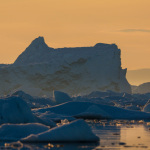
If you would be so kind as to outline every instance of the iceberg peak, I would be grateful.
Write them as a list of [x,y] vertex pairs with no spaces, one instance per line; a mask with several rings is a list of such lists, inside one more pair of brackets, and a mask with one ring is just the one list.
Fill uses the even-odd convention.
[[39,37],[35,39],[31,42],[30,46],[33,45],[33,46],[46,45],[44,38],[45,37],[40,36]]
[[51,52],[50,50],[53,48],[48,47],[48,46],[45,42],[44,37],[39,36],[39,37],[33,40],[30,45],[26,48],[24,52],[20,54],[14,63],[14,65],[23,65],[28,63],[29,64],[33,64],[40,63],[42,62],[47,63],[48,57],[50,57],[49,54],[50,56]]
[[98,43],[93,47],[95,47],[108,48],[113,47],[111,48],[118,49],[118,46],[117,45],[113,43],[113,44],[100,43]]

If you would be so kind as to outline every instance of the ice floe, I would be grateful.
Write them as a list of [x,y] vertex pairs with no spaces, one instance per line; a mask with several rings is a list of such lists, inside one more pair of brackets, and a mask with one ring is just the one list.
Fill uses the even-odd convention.
[[77,120],[68,124],[68,123],[64,125],[54,128],[39,134],[35,135],[30,135],[27,137],[20,140],[23,142],[94,142],[99,141],[99,138],[95,135],[94,134],[91,129],[84,120]]
[[50,129],[48,128],[50,127],[37,123],[30,123],[26,124],[5,124],[0,126],[0,140],[3,141],[16,141],[22,139],[20,138],[24,138],[30,135],[31,134],[38,134],[42,132],[44,132]]
[[[75,117],[77,116],[79,118],[85,118],[90,116],[92,119],[92,117],[95,118],[95,116],[99,118],[100,119],[104,118],[117,119],[148,119],[150,118],[150,114],[148,113],[138,111],[130,110],[125,109],[112,106],[105,105],[93,103],[91,102],[83,102],[79,101],[81,102],[69,102],[52,107],[44,109],[37,109],[36,111],[39,113],[43,113],[47,111],[57,114],[58,114]],[[89,116],[88,115],[89,113]]]
[[3,99],[0,99],[0,124],[5,123],[28,123],[35,122],[37,121],[35,117],[32,113],[31,110],[25,101],[18,97],[14,96],[6,98]]

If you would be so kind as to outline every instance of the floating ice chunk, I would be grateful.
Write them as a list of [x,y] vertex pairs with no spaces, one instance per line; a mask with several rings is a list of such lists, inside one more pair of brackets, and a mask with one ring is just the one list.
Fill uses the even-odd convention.
[[143,110],[145,112],[150,112],[150,103],[146,104]]
[[71,101],[72,101],[72,98],[66,93],[59,91],[54,91],[54,97],[57,104],[66,102]]
[[70,122],[66,119],[62,120],[61,119],[61,124],[64,125],[64,124],[68,124]]
[[[28,94],[23,91],[19,90],[20,91],[17,91],[9,96],[15,96],[19,97],[24,100],[28,104],[30,108],[34,108],[45,107],[50,106],[55,104],[54,101],[48,98],[40,97],[32,97],[32,96]],[[28,88],[28,90],[32,90],[33,93],[33,89]]]
[[[148,113],[137,111],[129,110],[121,108],[105,105],[93,103],[91,102],[68,102],[63,104],[62,104],[52,107],[45,109],[39,109],[39,112],[43,112],[49,111],[49,112],[58,114],[66,116],[71,116],[75,117],[83,113],[88,113],[87,109],[88,110],[89,109],[89,113],[94,112],[94,109],[92,108],[90,108],[92,105],[95,105],[97,110],[99,108],[99,117],[106,117],[106,114],[108,114],[109,118],[116,119],[148,119],[150,118],[150,114]],[[93,118],[95,117],[93,114]],[[85,117],[86,116],[82,117],[85,118]],[[98,112],[96,112],[97,113],[98,115]],[[81,115],[80,117],[82,118]],[[90,116],[91,118],[91,115]]]
[[26,123],[37,122],[36,118],[35,118],[26,102],[20,98],[15,96],[11,96],[13,97],[9,97],[4,99],[0,99],[0,124],[5,123]]
[[140,107],[133,105],[129,106],[125,108],[129,110],[134,110],[141,111]]
[[23,144],[19,141],[15,142],[9,143],[5,143],[5,149],[19,149],[23,148]]
[[95,105],[90,106],[86,111],[85,111],[75,116],[75,117],[92,119],[99,118],[99,119],[106,118],[110,118],[110,115],[108,113],[101,109],[97,106]]
[[54,121],[47,117],[48,118],[44,117],[46,118],[37,116],[36,118],[38,123],[41,123],[47,126],[51,126],[49,127],[52,128],[56,126],[56,123]]
[[84,120],[77,120],[67,124],[63,125],[49,130],[45,132],[35,135],[31,135],[27,137],[22,139],[21,141],[26,142],[94,142],[99,141],[99,138],[95,135],[93,133],[91,129]]
[[67,115],[63,115],[54,113],[48,111],[44,113],[37,113],[40,115],[37,117],[43,120],[48,120],[46,121],[51,120],[57,122],[61,121],[62,120],[66,119],[70,121],[72,121],[77,120],[75,118]]
[[50,129],[48,128],[50,127],[37,123],[30,123],[26,124],[5,124],[1,126],[0,127],[0,139],[4,141],[16,141],[21,139],[22,138],[29,136],[31,134],[38,134],[42,132],[44,132]]

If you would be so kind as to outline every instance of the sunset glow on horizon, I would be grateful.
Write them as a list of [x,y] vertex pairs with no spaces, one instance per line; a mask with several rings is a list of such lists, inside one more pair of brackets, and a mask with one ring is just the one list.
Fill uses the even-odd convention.
[[121,50],[122,66],[124,68],[128,68],[129,70],[133,70],[143,68],[150,68],[150,58],[149,60],[150,52],[150,8],[150,0],[89,0],[20,0],[7,0],[1,1],[0,10],[0,39],[1,43],[0,58],[0,63],[13,63],[15,60],[36,37],[43,36],[45,40],[49,47],[57,48],[60,47],[69,47],[92,46],[98,43],[116,43]]

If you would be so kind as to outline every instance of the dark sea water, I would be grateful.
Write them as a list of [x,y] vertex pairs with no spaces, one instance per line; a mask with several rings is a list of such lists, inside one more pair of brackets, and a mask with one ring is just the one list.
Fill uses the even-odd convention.
[[28,150],[49,150],[47,149],[54,150],[130,150],[141,150],[145,149],[150,150],[150,122],[136,121],[119,121],[115,120],[111,121],[101,120],[103,121],[94,120],[96,121],[88,121],[88,122],[92,129],[95,134],[100,137],[100,141],[97,143],[47,143],[23,144],[23,147],[21,147],[9,146],[8,147],[6,143],[0,143],[1,146],[0,149],[5,149],[5,150],[9,149]]

